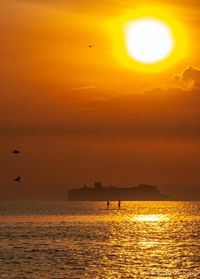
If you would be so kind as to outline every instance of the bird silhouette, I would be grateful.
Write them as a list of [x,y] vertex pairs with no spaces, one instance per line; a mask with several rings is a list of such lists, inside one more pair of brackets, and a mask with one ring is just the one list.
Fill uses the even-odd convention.
[[21,178],[19,175],[17,178],[13,179],[15,182],[20,182]]
[[19,150],[15,150],[11,153],[15,154],[19,154],[21,152]]
[[94,45],[89,45],[89,48],[92,48],[93,46]]

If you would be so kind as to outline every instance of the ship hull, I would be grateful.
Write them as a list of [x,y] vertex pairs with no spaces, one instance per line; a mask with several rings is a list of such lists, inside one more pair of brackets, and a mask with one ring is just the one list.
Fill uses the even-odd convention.
[[162,194],[158,192],[154,193],[149,191],[150,192],[138,191],[139,190],[133,188],[127,189],[122,189],[118,188],[112,189],[107,188],[99,189],[98,190],[90,188],[91,189],[81,189],[73,190],[69,191],[68,195],[68,199],[71,201],[108,201],[106,200],[115,201],[119,200],[130,201],[159,201],[166,200],[167,196]]

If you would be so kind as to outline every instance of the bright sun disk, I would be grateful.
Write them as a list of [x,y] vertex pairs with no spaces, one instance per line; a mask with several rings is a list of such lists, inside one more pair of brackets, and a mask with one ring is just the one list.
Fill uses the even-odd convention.
[[144,64],[150,64],[158,62],[168,57],[173,50],[175,44],[172,33],[169,27],[163,22],[159,20],[146,18],[147,19],[143,19],[132,21],[134,22],[129,23],[126,29],[126,45],[129,56],[135,60]]

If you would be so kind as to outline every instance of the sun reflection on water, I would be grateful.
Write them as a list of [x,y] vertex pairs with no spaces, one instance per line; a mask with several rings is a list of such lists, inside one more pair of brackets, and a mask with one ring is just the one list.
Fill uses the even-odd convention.
[[143,215],[138,215],[133,217],[133,221],[134,220],[141,222],[156,222],[165,221],[169,220],[169,217],[167,215],[161,214],[147,214]]

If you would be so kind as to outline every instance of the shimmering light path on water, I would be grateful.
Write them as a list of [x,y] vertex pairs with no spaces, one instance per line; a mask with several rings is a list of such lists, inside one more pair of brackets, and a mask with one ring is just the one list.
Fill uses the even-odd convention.
[[0,207],[0,278],[54,278],[58,279],[65,278],[107,278],[135,278],[139,279],[152,278],[200,278],[200,202],[122,202],[122,209],[117,211],[117,202],[111,203],[111,209],[107,211],[105,202],[69,202],[47,203],[13,203],[1,202]]

